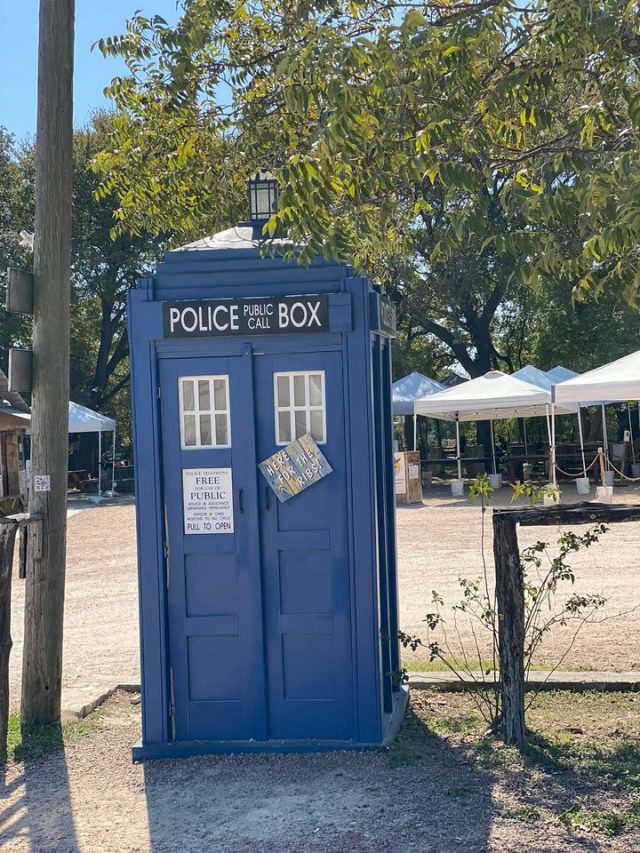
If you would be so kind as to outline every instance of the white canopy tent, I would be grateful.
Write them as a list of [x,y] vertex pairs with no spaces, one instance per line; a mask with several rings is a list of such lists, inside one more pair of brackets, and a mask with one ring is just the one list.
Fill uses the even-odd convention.
[[[551,390],[536,387],[516,377],[505,374],[499,371],[490,371],[484,375],[416,402],[415,407],[416,413],[456,422],[456,431],[458,474],[458,479],[462,479],[459,433],[459,421],[492,420],[523,417],[548,416],[551,404]],[[492,451],[494,474],[496,470],[495,449],[492,430]],[[570,413],[571,409],[558,408],[559,413]],[[553,464],[553,439],[551,443]],[[554,463],[551,469],[555,471]]]
[[553,384],[558,384],[579,375],[576,371],[571,370],[561,365],[556,365],[555,367],[545,372],[548,377],[552,380]]
[[554,388],[554,401],[559,404],[572,403],[584,404],[596,400],[605,400],[611,402],[623,402],[640,399],[640,350],[607,364],[562,382]]
[[115,456],[116,424],[115,420],[74,402],[69,402],[69,433],[98,433],[98,495],[102,495],[102,432],[112,432],[112,493],[115,487]]
[[446,386],[414,370],[413,372],[392,384],[392,404],[394,416],[413,416],[414,440],[414,450],[417,450],[417,413],[415,409],[416,401],[445,389]]
[[633,432],[629,400],[638,400],[638,410],[640,418],[640,350],[580,375],[576,374],[571,378],[558,384],[554,391],[554,401],[560,404],[575,403],[582,406],[593,405],[600,405],[602,410],[603,438],[605,458],[610,467],[608,440],[605,410],[605,404],[613,402],[626,402],[628,415],[631,441],[632,460],[635,461],[635,454],[633,448]]
[[[115,453],[116,431],[116,421],[79,404],[69,401],[69,413],[68,430],[69,434],[76,433],[98,433],[99,448],[98,453],[98,494],[101,494],[102,479],[101,475],[102,441],[102,432],[112,432],[112,492],[115,486]],[[26,419],[30,427],[31,413],[25,413],[20,415]],[[27,432],[31,431],[27,425]]]
[[[550,392],[553,399],[553,386],[571,376],[577,376],[578,374],[559,365],[546,372],[540,370],[532,365],[527,365],[512,374],[512,375],[540,388],[545,389]],[[579,437],[584,476],[586,477],[586,464],[580,406],[576,404],[564,406],[577,415]],[[555,449],[555,424],[554,420],[555,406],[551,406],[551,422],[547,414],[547,427],[550,443],[553,435],[553,445]],[[555,468],[552,479],[555,484]],[[525,445],[526,443],[526,425],[525,427]]]

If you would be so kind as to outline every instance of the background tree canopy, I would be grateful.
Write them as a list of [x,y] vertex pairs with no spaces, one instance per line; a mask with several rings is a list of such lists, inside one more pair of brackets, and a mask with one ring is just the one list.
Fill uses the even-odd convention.
[[[96,157],[95,167],[102,176],[100,198],[117,197],[115,234],[164,231],[175,244],[228,224],[244,215],[244,182],[249,171],[266,164],[278,174],[282,190],[280,210],[265,227],[269,236],[287,232],[303,261],[318,253],[352,261],[387,287],[399,303],[404,345],[427,335],[442,341],[451,363],[457,361],[474,377],[492,367],[515,368],[528,359],[554,362],[555,327],[597,318],[604,327],[623,316],[625,330],[637,336],[636,316],[621,304],[634,305],[640,280],[640,188],[638,154],[640,115],[638,3],[615,0],[550,0],[526,3],[501,0],[440,0],[424,3],[269,0],[255,4],[237,0],[184,0],[182,20],[171,28],[160,18],[133,17],[125,34],[101,41],[102,52],[124,58],[130,73],[113,81],[110,92],[118,112],[110,145]],[[607,294],[597,309],[572,315],[571,300]]]
[[[117,200],[109,197],[96,202],[94,195],[100,180],[89,167],[95,156],[107,142],[111,117],[97,112],[88,128],[74,133],[74,174],[73,197],[71,331],[71,396],[74,401],[117,417],[121,440],[127,440],[130,416],[128,349],[125,314],[127,290],[148,270],[159,255],[162,238],[151,237],[145,231],[133,236],[128,233],[110,236]],[[15,266],[29,269],[32,264],[30,252],[20,241],[20,230],[33,231],[35,146],[28,144],[16,150],[9,135],[0,129],[0,289],[4,290],[6,266]],[[6,369],[8,346],[31,346],[31,319],[3,313],[0,329],[0,357]]]

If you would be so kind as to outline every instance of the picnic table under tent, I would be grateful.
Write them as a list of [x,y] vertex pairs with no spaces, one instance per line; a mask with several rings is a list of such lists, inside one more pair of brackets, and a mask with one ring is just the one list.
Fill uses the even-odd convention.
[[447,387],[439,382],[423,375],[419,372],[415,371],[393,383],[392,388],[392,407],[394,416],[413,417],[414,450],[417,450],[417,413],[415,409],[416,401],[443,390]]
[[102,432],[112,433],[112,492],[115,487],[115,454],[116,424],[115,420],[79,404],[69,401],[69,433],[98,433],[98,495],[102,494]]
[[[529,364],[516,371],[512,375],[535,386],[549,391],[553,397],[553,386],[579,374],[559,365],[546,372]],[[584,477],[587,477],[587,470],[581,413],[579,404],[570,404],[564,407],[570,409],[577,417],[581,461]],[[554,439],[550,442],[556,449],[554,411],[555,407],[551,407],[547,417],[547,427],[548,435]],[[555,469],[557,461],[557,451],[554,455],[554,469],[552,475],[552,482],[556,483]],[[524,427],[525,435],[525,448],[527,443],[526,430],[526,423]]]
[[[549,417],[552,399],[551,390],[535,386],[516,377],[497,371],[490,371],[484,375],[415,402],[415,413],[456,422],[456,458],[458,473],[458,481],[462,481],[462,463],[460,451],[459,422],[489,420],[491,424],[491,433],[493,474],[497,474],[493,425],[493,420],[527,417]],[[557,406],[557,413],[568,414],[574,410],[570,407]],[[553,444],[553,435],[550,436],[552,471],[555,471]]]

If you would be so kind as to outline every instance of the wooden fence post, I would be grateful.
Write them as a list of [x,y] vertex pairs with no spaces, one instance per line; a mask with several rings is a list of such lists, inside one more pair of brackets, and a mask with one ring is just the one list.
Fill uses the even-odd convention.
[[12,645],[11,634],[11,600],[12,568],[15,538],[18,526],[16,522],[12,520],[0,519],[0,756],[6,755],[7,745],[9,707],[9,662]]
[[9,707],[9,663],[12,646],[11,631],[11,596],[13,559],[16,534],[19,530],[22,534],[31,527],[37,543],[40,539],[38,527],[42,520],[42,515],[35,513],[21,513],[12,516],[0,517],[0,757],[6,756],[7,746]]
[[493,513],[494,553],[496,576],[496,591],[498,615],[500,663],[503,705],[503,736],[505,743],[522,747],[525,739],[524,706],[525,680],[524,671],[524,639],[525,625],[523,571],[520,559],[515,521],[508,514]]

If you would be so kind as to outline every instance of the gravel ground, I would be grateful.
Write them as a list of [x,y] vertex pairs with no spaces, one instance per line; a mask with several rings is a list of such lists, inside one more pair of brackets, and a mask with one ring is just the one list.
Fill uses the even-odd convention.
[[[139,683],[138,618],[136,558],[135,508],[131,500],[114,505],[73,502],[72,514],[68,521],[68,552],[65,597],[65,613],[63,661],[63,690],[74,697],[68,702],[82,705],[92,694],[96,696],[117,684]],[[12,635],[14,644],[10,661],[11,707],[14,712],[19,708],[23,634],[24,586],[15,570],[12,588]]]
[[[104,706],[101,731],[68,743],[64,751],[33,763],[9,765],[4,796],[0,803],[0,849],[14,853],[214,853],[339,853],[349,850],[359,853],[427,853],[531,851],[535,853],[560,853],[566,851],[609,851],[623,853],[640,849],[640,836],[636,830],[610,839],[597,834],[568,830],[555,819],[544,819],[532,825],[512,817],[525,804],[556,814],[575,804],[591,809],[624,806],[619,796],[584,785],[577,794],[573,775],[532,769],[520,764],[486,769],[464,739],[440,737],[416,729],[416,718],[410,712],[400,749],[386,753],[206,757],[132,765],[128,746],[138,737],[138,707],[132,705],[129,694],[119,693]],[[413,705],[423,714],[445,703],[445,698],[414,691]]]
[[[75,691],[83,698],[117,684],[139,683],[137,582],[136,575],[135,509],[131,501],[88,507],[69,518],[63,683],[68,695]],[[458,576],[477,577],[482,571],[480,544],[480,507],[473,501],[452,498],[446,486],[426,490],[423,505],[399,508],[397,513],[400,610],[400,625],[405,631],[427,637],[423,617],[430,609],[431,590],[437,589],[449,605],[460,599]],[[603,594],[608,598],[607,621],[585,627],[563,666],[616,671],[640,670],[640,592],[637,581],[637,560],[640,522],[615,525],[598,545],[571,560],[577,575],[575,590]],[[19,706],[23,626],[23,584],[14,574],[12,629],[14,646],[11,657],[11,707],[15,711]],[[545,642],[540,657],[549,663],[557,660],[567,647],[567,629],[558,628]],[[552,538],[557,532],[550,528],[523,528],[518,535],[522,546],[544,536]],[[616,488],[616,502],[640,503],[640,488]],[[491,522],[487,513],[487,537],[485,549],[492,569]],[[495,505],[508,505],[511,491],[503,488],[496,496]],[[461,634],[466,647],[473,640],[466,625],[460,624]],[[572,487],[567,487],[563,499],[567,502]],[[459,649],[452,643],[453,653]]]
[[[460,744],[446,737],[428,737],[421,745],[417,757],[396,762],[386,753],[279,756],[212,757],[132,765],[129,748],[139,737],[139,709],[128,694],[119,693],[106,704],[100,731],[70,742],[63,751],[38,762],[9,765],[0,802],[0,850],[40,853],[125,853],[131,851],[174,853],[323,853],[347,850],[401,853],[505,851],[640,851],[640,838],[632,835],[611,839],[567,831],[560,825],[530,826],[507,815],[526,800],[575,802],[574,781],[528,769],[499,774],[481,767]],[[85,510],[70,518],[63,685],[73,687],[97,678],[128,682],[138,671],[134,508],[130,505],[110,505]],[[477,575],[479,568],[480,510],[465,500],[453,500],[443,488],[433,488],[422,505],[398,511],[401,624],[406,631],[420,630],[432,588],[439,589],[447,599],[456,591],[458,574]],[[579,576],[576,588],[609,595],[611,613],[636,607],[637,523],[618,525],[605,542],[573,561]],[[607,669],[640,669],[638,615],[634,613],[588,627],[568,663]],[[17,705],[18,672],[21,654],[22,583],[14,581],[13,707]],[[579,798],[594,808],[608,806],[607,793],[580,789]],[[620,490],[618,501],[640,501],[637,490]],[[554,636],[546,646],[549,659],[564,643]],[[522,544],[537,537],[532,530],[520,532]]]
[[[452,656],[460,653],[461,644],[453,627],[453,605],[462,599],[458,577],[475,578],[482,574],[481,543],[481,510],[477,502],[452,498],[447,487],[437,486],[425,491],[424,504],[397,508],[400,625],[403,630],[426,639],[429,634],[423,621],[426,613],[432,611],[431,592],[437,590],[445,601],[444,615],[450,626],[448,633]],[[567,585],[559,600],[573,593],[603,594],[608,601],[605,609],[597,615],[598,622],[584,627],[563,663],[563,669],[575,667],[606,671],[640,670],[640,591],[638,587],[638,549],[640,542],[640,522],[614,524],[597,545],[573,555],[569,561],[576,574],[575,586]],[[538,661],[555,664],[568,647],[572,629],[557,627],[544,639]],[[519,528],[518,537],[521,548],[538,540],[554,542],[561,531],[553,527]],[[616,488],[615,503],[640,503],[640,489],[636,487]],[[493,582],[492,524],[489,511],[486,515],[486,534],[485,549],[490,577]],[[462,618],[458,623],[462,643],[468,652],[476,649],[468,623]],[[492,505],[510,506],[512,490],[504,488],[493,496]],[[563,504],[578,500],[573,486],[563,486]],[[480,639],[483,657],[489,647]],[[571,528],[577,532],[587,530],[586,525]]]

